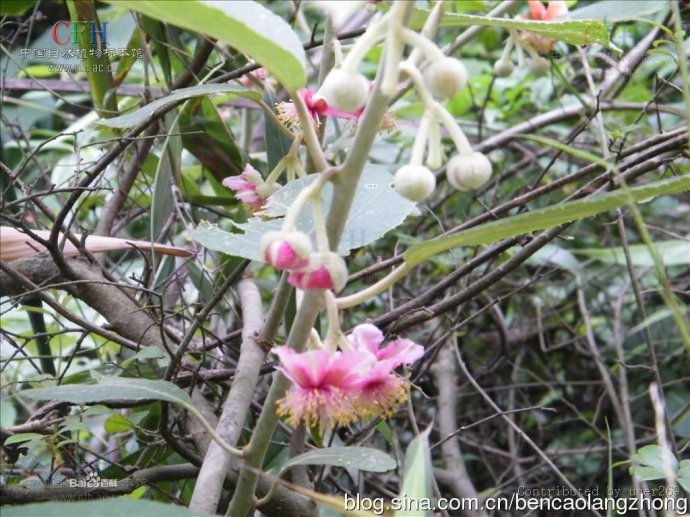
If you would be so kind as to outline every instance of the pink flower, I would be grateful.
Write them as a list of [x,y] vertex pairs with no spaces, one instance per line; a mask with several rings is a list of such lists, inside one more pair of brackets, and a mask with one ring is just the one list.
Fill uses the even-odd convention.
[[364,324],[356,327],[347,340],[351,348],[343,352],[320,349],[299,353],[286,346],[281,346],[274,349],[282,364],[278,369],[294,384],[283,399],[279,400],[277,411],[279,415],[288,417],[289,423],[295,427],[301,424],[331,428],[345,425],[363,418],[378,416],[391,416],[399,405],[408,399],[409,382],[394,373],[395,368],[403,364],[411,364],[423,355],[424,348],[406,339],[393,340],[388,346],[380,348],[384,336],[378,328],[370,324]]
[[395,368],[403,364],[410,365],[423,356],[424,348],[408,339],[401,338],[391,341],[385,348],[379,347],[384,339],[383,333],[375,326],[371,324],[363,324],[357,326],[347,338],[353,351],[367,354],[370,358],[371,368],[362,374],[357,389],[357,400],[355,404],[359,413],[365,416],[383,415],[390,416],[398,406],[406,401],[408,397],[408,382],[394,373]]
[[354,351],[366,351],[373,355],[377,361],[390,361],[393,369],[403,364],[409,365],[421,358],[424,352],[424,348],[408,339],[402,338],[391,341],[385,348],[379,348],[384,339],[383,333],[374,324],[361,324],[354,328],[352,333],[347,338]]
[[269,195],[275,190],[276,186],[267,184],[257,170],[248,163],[243,172],[239,175],[227,177],[222,181],[222,185],[234,191],[236,198],[240,200],[247,209],[252,213],[261,209]]
[[[313,124],[318,127],[320,123],[319,118],[322,116],[333,116],[339,118],[355,120],[360,116],[355,113],[349,113],[337,110],[329,106],[324,98],[315,96],[316,90],[308,88],[297,91],[307,108],[308,112]],[[296,106],[293,102],[282,102],[277,105],[278,120],[290,129],[299,129],[299,118]]]
[[246,86],[251,86],[255,84],[249,76],[251,76],[260,82],[264,82],[266,80],[268,73],[266,68],[262,67],[252,71],[248,74],[243,76],[239,79],[242,84]]
[[352,405],[355,398],[352,393],[361,381],[360,373],[366,366],[368,359],[366,355],[355,352],[333,352],[323,349],[315,350],[299,353],[286,346],[280,346],[273,349],[283,366],[277,368],[294,384],[285,397],[278,401],[277,413],[281,416],[287,416],[289,424],[296,427],[302,423],[311,427],[331,428],[346,425],[356,419],[357,415]]
[[529,6],[529,19],[537,21],[551,21],[568,13],[568,9],[565,1],[554,1],[548,2],[548,7],[544,7],[541,1],[535,0],[528,0]]

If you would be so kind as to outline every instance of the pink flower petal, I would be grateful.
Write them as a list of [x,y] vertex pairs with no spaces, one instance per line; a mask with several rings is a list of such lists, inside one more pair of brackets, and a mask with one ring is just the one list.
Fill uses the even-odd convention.
[[295,384],[303,388],[312,388],[320,386],[328,371],[331,353],[326,350],[315,350],[299,353],[287,346],[273,347],[273,350],[279,358],[283,366],[278,368],[284,374]]
[[388,359],[394,361],[396,367],[402,364],[406,364],[408,365],[413,363],[423,356],[425,348],[408,339],[403,338],[399,338],[388,343],[388,345],[378,351],[377,358],[381,361]]
[[564,1],[550,1],[545,13],[544,20],[553,20],[568,13],[568,7]]
[[529,18],[533,20],[544,20],[546,14],[546,10],[541,1],[535,0],[528,0],[529,8]]
[[361,324],[354,328],[352,333],[348,337],[350,344],[356,349],[368,349],[372,354],[376,355],[380,346],[384,339],[383,333],[374,324]]
[[288,278],[288,283],[301,289],[334,289],[334,284],[329,272],[323,265],[317,269],[309,271],[306,270],[293,272]]

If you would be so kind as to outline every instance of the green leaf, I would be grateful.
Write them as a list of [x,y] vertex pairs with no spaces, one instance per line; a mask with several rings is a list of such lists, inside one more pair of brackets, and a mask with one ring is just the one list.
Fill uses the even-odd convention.
[[173,187],[175,183],[175,178],[180,176],[181,154],[182,150],[181,139],[178,133],[179,117],[169,113],[163,118],[166,134],[156,172],[151,200],[150,237],[153,242],[158,242],[162,237],[163,232],[174,210]]
[[122,415],[118,414],[112,414],[104,423],[104,430],[109,433],[118,433],[131,431],[133,428],[132,422],[128,419]]
[[602,0],[577,9],[570,12],[570,18],[574,20],[593,19],[598,19],[605,20],[610,23],[630,20],[636,18],[644,19],[653,14],[663,11],[668,11],[671,3],[666,0],[637,0],[634,2],[625,2],[625,6],[622,10],[620,0]]
[[364,447],[343,447],[336,446],[328,448],[313,450],[299,455],[292,458],[282,466],[282,470],[298,465],[325,465],[352,468],[373,472],[385,472],[396,468],[397,464],[395,460],[383,452],[376,449]]
[[0,15],[5,16],[19,16],[25,13],[36,1],[34,0],[4,0],[0,5]]
[[555,140],[536,135],[519,134],[515,137],[534,141],[560,150],[582,160],[597,164],[606,169],[611,166],[608,162],[596,155],[587,151],[576,148]]
[[212,94],[225,93],[255,101],[261,100],[261,95],[257,92],[232,85],[210,84],[205,84],[177,90],[171,94],[165,97],[157,99],[135,111],[124,115],[106,120],[98,120],[97,124],[113,128],[121,129],[133,127],[151,118],[169,110],[173,106],[193,97]]
[[[400,497],[418,501],[426,500],[430,498],[432,494],[432,478],[431,461],[429,441],[428,437],[431,431],[431,426],[412,440],[409,445],[405,457],[405,465],[403,477],[403,483],[400,492]],[[404,511],[396,512],[396,517],[403,517],[409,515],[409,512]],[[418,516],[428,515],[428,512],[419,512]]]
[[652,480],[663,479],[665,476],[664,472],[655,468],[650,467],[638,466],[634,466],[630,468],[630,473],[635,476],[639,480],[645,481]]
[[[287,155],[291,146],[291,141],[276,124],[275,119],[264,113],[265,135],[268,168],[272,171],[282,158]],[[264,92],[263,99],[265,104],[275,111],[275,106],[278,99],[270,88],[266,87]]]
[[[630,329],[626,334],[629,336],[631,336],[643,329],[655,324],[665,319],[673,316],[673,312],[669,309],[665,308],[666,309],[661,309],[654,313],[650,315],[637,325]],[[685,306],[678,309],[681,314],[686,314],[690,313],[690,307]]]
[[[690,241],[686,241],[677,239],[658,242],[653,243],[666,266],[681,266],[690,264]],[[616,247],[612,248],[596,248],[576,249],[570,250],[574,253],[598,259],[606,263],[614,263],[620,265],[626,265],[624,251],[622,247]],[[636,244],[629,247],[630,256],[632,264],[637,267],[652,267],[655,265],[651,252],[645,244]]]
[[679,468],[677,472],[677,480],[681,487],[690,495],[690,460],[682,460],[680,463]]
[[[368,166],[363,173],[363,178],[358,186],[338,250],[341,255],[347,255],[351,249],[359,248],[376,240],[392,229],[401,224],[414,208],[414,203],[401,197],[390,185],[392,176],[385,168],[378,166]],[[230,233],[204,221],[188,236],[207,248],[231,255],[259,261],[263,260],[259,251],[259,244],[261,237],[265,232],[280,229],[283,220],[275,219],[267,221],[257,218],[253,218],[243,224],[230,223],[243,233]],[[301,190],[315,180],[315,175],[293,181],[272,195],[261,214],[270,217],[280,217],[284,215],[287,208]],[[298,219],[296,228],[307,233],[313,230],[311,211],[308,206]],[[323,190],[324,208],[328,210],[332,202],[332,187],[329,183]]]
[[160,400],[180,404],[187,406],[192,406],[192,401],[188,394],[176,385],[166,381],[144,379],[113,377],[105,377],[96,385],[63,385],[46,388],[29,389],[20,393],[34,400],[55,400],[64,401],[76,404],[96,403],[112,400]]
[[589,198],[565,203],[487,223],[447,237],[443,237],[413,246],[404,253],[405,261],[411,265],[416,265],[437,254],[455,247],[485,244],[499,240],[553,227],[588,217],[626,205],[631,199],[637,202],[668,194],[674,194],[690,190],[690,174],[666,180],[659,181],[647,185],[631,188],[626,191],[620,190],[606,193]]
[[[606,27],[602,21],[593,19],[587,20],[546,21],[537,21],[506,18],[498,18],[449,12],[445,12],[439,25],[455,27],[476,25],[485,26],[501,27],[526,31],[552,39],[575,45],[609,44],[609,36]],[[414,10],[412,27],[420,28],[431,10],[418,8]]]
[[19,444],[27,442],[31,442],[44,440],[48,438],[46,435],[39,434],[39,433],[30,432],[28,433],[19,433],[11,436],[6,439],[3,443],[6,447],[13,444]]
[[38,503],[19,506],[5,506],[2,511],[3,517],[64,517],[70,515],[77,515],[105,517],[128,517],[137,516],[158,517],[205,517],[209,515],[191,511],[185,507],[146,500],[133,500],[122,497],[94,501],[72,502],[60,502]]
[[231,46],[252,58],[266,68],[290,91],[295,91],[306,84],[306,57],[300,41],[297,36],[285,21],[258,3],[253,1],[233,2],[223,2],[208,0],[186,0],[182,1],[164,0],[106,0],[120,7],[139,12],[163,22],[207,35]]
[[673,473],[678,469],[678,462],[671,452],[667,450],[666,451],[659,445],[653,444],[642,447],[631,457],[632,461],[641,464],[631,467],[630,472],[642,480],[664,479],[665,475],[665,463]]

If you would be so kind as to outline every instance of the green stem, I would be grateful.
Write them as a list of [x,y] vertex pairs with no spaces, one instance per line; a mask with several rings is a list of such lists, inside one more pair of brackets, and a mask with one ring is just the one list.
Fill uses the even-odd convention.
[[[96,49],[104,50],[106,46],[105,41],[99,41],[97,45],[91,45],[91,32],[86,27],[78,24],[88,22],[96,25],[102,32],[103,28],[98,18],[95,3],[91,0],[68,0],[67,5],[72,23],[77,24],[79,49],[85,51],[83,62],[86,67],[86,72],[95,109],[99,115],[104,118],[112,117],[117,114],[117,103],[114,94],[115,84],[110,69],[110,63],[106,52],[98,56],[89,51]],[[99,40],[104,36],[101,32]]]
[[388,32],[386,38],[384,57],[384,68],[383,77],[380,84],[381,91],[385,96],[390,97],[394,94],[397,87],[399,76],[399,67],[404,48],[404,42],[402,37],[403,19],[405,15],[405,2],[395,2],[389,12],[390,19],[388,23]]
[[359,65],[363,58],[384,35],[388,20],[388,17],[384,17],[377,23],[368,28],[366,32],[359,38],[354,46],[350,50],[342,63],[342,70],[352,72],[356,72]]
[[403,28],[400,32],[400,34],[405,43],[422,51],[429,61],[438,61],[442,60],[447,56],[437,47],[435,43],[428,38],[408,28]]
[[365,302],[383,292],[391,287],[408,273],[412,270],[413,266],[406,262],[403,263],[382,279],[369,287],[354,294],[336,299],[336,304],[339,309],[349,308]]
[[[352,150],[341,167],[337,169],[324,170],[322,176],[331,176],[328,171],[340,171],[333,178],[333,198],[340,202],[333,204],[328,215],[326,226],[330,243],[335,249],[340,240],[360,177],[379,127],[382,118],[386,111],[390,97],[382,93],[378,81],[375,90],[363,115],[353,142]],[[247,515],[255,504],[255,492],[258,479],[256,469],[260,469],[277,424],[276,403],[283,397],[290,385],[290,381],[281,374],[276,374],[266,399],[249,444],[244,450],[246,467],[241,473],[232,499],[226,513],[226,517],[243,516]],[[288,337],[288,345],[299,351],[303,350],[317,316],[321,310],[323,299],[323,290],[311,290],[306,292]],[[413,3],[403,2],[404,19],[408,18],[413,7]],[[302,124],[309,123],[308,116],[301,119]]]
[[427,110],[423,116],[415,138],[409,163],[412,165],[422,165],[424,158],[424,154],[430,135],[431,115]]

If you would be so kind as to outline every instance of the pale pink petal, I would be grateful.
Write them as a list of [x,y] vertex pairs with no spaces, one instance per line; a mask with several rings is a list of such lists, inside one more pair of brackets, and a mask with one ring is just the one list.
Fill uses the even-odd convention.
[[528,0],[529,8],[529,18],[533,20],[544,20],[546,15],[546,10],[544,6],[541,1],[535,0]]
[[370,355],[365,353],[354,351],[349,351],[338,353],[332,360],[327,373],[323,379],[324,384],[336,387],[345,391],[351,391],[359,385],[362,375],[370,370],[372,363]]
[[247,190],[245,191],[236,192],[235,197],[241,201],[246,204],[257,203],[262,203],[263,199],[254,191]]
[[238,176],[233,176],[227,177],[222,181],[222,185],[228,188],[236,191],[252,187],[241,175]]
[[380,346],[384,339],[383,333],[374,324],[361,324],[354,328],[352,332],[348,337],[350,344],[356,349],[368,349],[371,353],[376,355]]
[[408,339],[403,338],[399,338],[388,343],[388,345],[377,352],[377,359],[381,360],[385,360],[389,359],[396,363],[396,367],[402,364],[406,364],[408,365],[413,363],[423,356],[424,352],[424,348],[421,346]]
[[317,387],[322,384],[323,379],[328,372],[328,367],[330,360],[330,352],[323,350],[316,350],[299,353],[287,346],[273,347],[273,350],[279,358],[283,367],[277,368],[284,374],[295,384],[304,388],[312,388]]
[[568,8],[565,1],[551,1],[549,3],[544,16],[544,20],[553,20],[559,17],[566,15],[568,12]]

